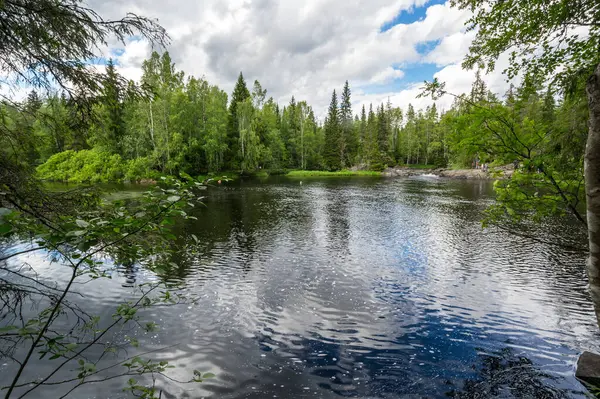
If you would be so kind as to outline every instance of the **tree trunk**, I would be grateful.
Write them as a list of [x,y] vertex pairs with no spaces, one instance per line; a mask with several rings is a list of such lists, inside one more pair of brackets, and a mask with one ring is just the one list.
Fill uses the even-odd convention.
[[151,139],[153,147],[153,149],[156,149],[156,146],[154,134],[154,123],[152,111],[152,103],[150,100],[149,105],[149,115],[151,128],[150,129]]
[[595,309],[597,320],[600,327],[600,65],[598,65],[593,74],[587,81],[586,89],[588,98],[589,114],[589,132],[586,147],[584,164],[587,208],[587,219],[589,242],[589,257],[587,261],[587,269],[591,296]]

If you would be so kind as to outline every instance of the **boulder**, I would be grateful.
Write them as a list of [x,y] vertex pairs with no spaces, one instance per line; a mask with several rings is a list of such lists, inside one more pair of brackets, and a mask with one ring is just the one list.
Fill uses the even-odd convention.
[[592,385],[596,387],[600,387],[600,355],[585,351],[580,356],[577,363],[576,373],[575,376],[582,381]]

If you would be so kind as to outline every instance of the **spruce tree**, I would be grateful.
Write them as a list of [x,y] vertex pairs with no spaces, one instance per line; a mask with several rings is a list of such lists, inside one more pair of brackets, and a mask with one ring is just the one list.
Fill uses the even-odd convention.
[[354,136],[352,119],[351,98],[351,90],[350,92],[348,81],[346,81],[342,93],[339,113],[340,119],[340,157],[343,166],[353,164],[355,158],[357,149],[357,141]]
[[366,151],[368,138],[367,133],[367,121],[366,112],[364,104],[363,104],[361,112],[360,122],[359,129],[359,149],[361,162],[365,163],[368,159],[368,152]]
[[323,154],[323,160],[326,168],[330,170],[338,170],[341,168],[340,145],[340,128],[337,97],[335,90],[334,89],[325,124],[325,144]]
[[123,106],[119,78],[113,63],[112,59],[109,59],[106,69],[106,77],[103,89],[103,104],[105,108],[107,116],[105,134],[105,145],[109,151],[120,154],[122,154],[122,142],[126,130],[123,113]]
[[485,100],[487,95],[487,87],[485,83],[481,77],[481,71],[479,68],[476,73],[475,81],[473,82],[470,95],[470,100],[476,103]]
[[373,169],[373,168],[378,166],[378,151],[379,153],[377,138],[377,119],[375,114],[373,110],[372,104],[370,104],[369,109],[367,120],[367,131],[366,148],[368,160],[369,168]]
[[239,163],[235,156],[239,151],[239,139],[240,135],[239,128],[239,123],[237,113],[238,102],[239,103],[244,101],[251,96],[246,84],[242,72],[240,72],[238,79],[234,88],[229,106],[229,110],[227,134],[227,141],[228,149],[225,155],[225,163],[227,168],[236,169],[239,167]]
[[377,116],[378,120],[377,139],[378,149],[382,158],[385,158],[389,145],[388,146],[389,129],[388,131],[389,125],[387,119],[388,119],[382,103],[378,109]]

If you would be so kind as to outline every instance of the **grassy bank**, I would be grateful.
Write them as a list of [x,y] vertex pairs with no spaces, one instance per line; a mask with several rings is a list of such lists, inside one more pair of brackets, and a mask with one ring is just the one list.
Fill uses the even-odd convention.
[[358,176],[362,176],[377,177],[382,176],[382,172],[372,171],[352,171],[348,170],[336,171],[320,171],[298,170],[292,170],[285,175],[288,177],[339,177]]

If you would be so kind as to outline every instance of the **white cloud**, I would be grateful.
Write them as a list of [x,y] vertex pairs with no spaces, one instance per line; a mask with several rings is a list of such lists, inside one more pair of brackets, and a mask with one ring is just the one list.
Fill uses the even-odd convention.
[[[469,72],[455,71],[473,36],[464,32],[464,24],[470,12],[453,8],[448,3],[428,6],[424,18],[410,24],[400,24],[380,33],[381,24],[392,21],[399,12],[414,12],[414,7],[426,6],[427,0],[371,0],[367,2],[354,0],[306,0],[302,2],[287,0],[182,0],[167,2],[160,0],[89,0],[90,6],[106,18],[118,18],[131,11],[152,18],[157,18],[170,34],[172,42],[168,49],[178,69],[198,77],[202,76],[231,94],[237,75],[242,70],[249,86],[256,78],[278,102],[287,103],[293,94],[297,100],[307,100],[321,117],[325,112],[333,89],[341,90],[345,80],[350,82],[356,112],[362,102],[390,99],[394,105],[427,104],[428,100],[415,100],[415,80],[405,67],[421,62],[431,62],[444,67],[438,74],[442,77],[458,82],[455,86],[462,89],[470,85]],[[144,41],[133,40],[122,46],[112,45],[101,51],[105,57],[112,56],[118,60],[118,69],[126,78],[137,79],[141,78],[141,64],[150,54],[150,46]],[[439,45],[425,57],[416,50],[417,43],[440,41]],[[406,90],[385,90],[385,86],[400,79],[405,83]],[[364,93],[373,84],[383,88],[384,93],[375,94]],[[123,53],[115,56],[115,47],[122,47]]]
[[369,83],[376,84],[384,84],[389,83],[395,79],[403,78],[404,72],[398,69],[395,69],[391,67],[388,67],[383,70],[375,74],[369,81]]
[[471,42],[475,36],[475,32],[471,31],[465,33],[461,32],[457,32],[443,38],[438,46],[426,55],[423,60],[428,63],[433,63],[439,66],[443,66],[451,64],[460,63],[465,55],[468,51]]

